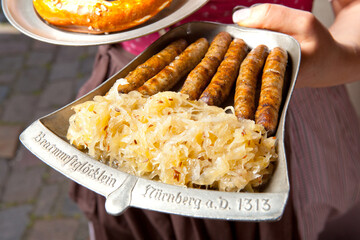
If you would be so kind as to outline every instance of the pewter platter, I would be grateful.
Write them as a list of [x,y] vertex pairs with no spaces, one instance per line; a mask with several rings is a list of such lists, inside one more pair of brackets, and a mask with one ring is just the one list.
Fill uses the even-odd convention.
[[64,31],[54,27],[50,26],[41,20],[36,13],[33,7],[32,0],[2,0],[2,8],[9,22],[22,33],[35,39],[49,43],[62,45],[77,46],[84,46],[106,44],[114,43],[128,40],[140,37],[155,32],[172,25],[188,16],[204,5],[209,0],[173,0],[170,6],[162,11],[145,23],[133,28],[123,31],[115,33],[96,35],[92,34],[76,33]]
[[[63,108],[36,121],[21,134],[20,139],[26,147],[43,161],[64,175],[93,191],[107,197],[105,206],[108,213],[115,215],[119,214],[129,207],[134,207],[187,216],[206,218],[251,221],[267,221],[279,219],[284,211],[289,192],[289,185],[285,150],[284,145],[285,117],[296,79],[300,63],[300,45],[291,37],[283,34],[262,30],[241,28],[236,26],[205,22],[195,22],[185,24],[170,31],[155,42],[147,49],[124,68],[91,92]],[[69,125],[68,119],[75,112],[70,108],[76,104],[92,99],[96,95],[102,95],[106,93],[118,78],[124,77],[137,66],[159,51],[173,40],[180,38],[186,38],[190,43],[201,37],[206,37],[210,42],[219,31],[228,31],[233,37],[242,38],[251,49],[260,44],[266,44],[270,49],[279,46],[286,50],[289,55],[289,60],[285,82],[285,88],[279,123],[276,135],[277,139],[277,151],[279,156],[274,173],[269,183],[261,193],[234,193],[179,187],[137,177],[112,168],[95,160],[88,155],[69,144],[66,139],[66,133]]]

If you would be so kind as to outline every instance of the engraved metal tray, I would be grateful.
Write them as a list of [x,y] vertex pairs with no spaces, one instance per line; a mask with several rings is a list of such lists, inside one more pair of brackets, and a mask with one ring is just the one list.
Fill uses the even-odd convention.
[[143,36],[155,32],[172,25],[190,15],[209,1],[210,0],[173,0],[169,7],[163,10],[148,21],[136,27],[119,32],[113,33],[96,35],[92,34],[70,32],[62,30],[58,28],[50,26],[40,19],[33,7],[32,0],[2,0],[2,9],[9,22],[17,29],[24,34],[35,39],[49,43],[62,45],[77,46],[84,46],[106,44],[114,43],[128,40]]
[[[25,146],[42,160],[49,165],[69,178],[107,198],[105,206],[108,213],[115,215],[119,214],[129,206],[169,213],[195,217],[219,219],[254,221],[276,220],[280,218],[286,204],[289,192],[289,186],[285,151],[284,146],[285,117],[296,79],[300,63],[300,47],[296,40],[287,35],[263,30],[241,28],[233,25],[228,25],[206,22],[192,22],[173,29],[159,39],[124,68],[90,93],[59,110],[36,121],[21,134],[20,139]],[[133,176],[110,167],[95,160],[85,153],[70,145],[66,139],[66,134],[69,124],[68,119],[75,112],[70,108],[76,104],[92,99],[96,95],[104,95],[118,78],[125,77],[128,72],[162,49],[173,40],[183,37],[191,42],[200,37],[206,37],[210,42],[219,31],[228,31],[233,37],[242,38],[252,48],[260,44],[264,44],[271,48],[280,46],[289,52],[289,60],[285,82],[285,90],[277,133],[277,150],[279,157],[273,176],[264,190],[259,193],[233,193],[208,190],[185,188],[166,184]]]

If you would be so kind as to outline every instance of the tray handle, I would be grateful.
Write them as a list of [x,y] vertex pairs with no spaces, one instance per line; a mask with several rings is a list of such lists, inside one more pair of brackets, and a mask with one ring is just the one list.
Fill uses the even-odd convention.
[[108,196],[105,203],[105,208],[108,213],[114,215],[119,215],[124,211],[130,206],[131,200],[132,192],[137,182],[138,178],[134,176],[130,175],[128,175],[126,179],[123,181],[122,185]]

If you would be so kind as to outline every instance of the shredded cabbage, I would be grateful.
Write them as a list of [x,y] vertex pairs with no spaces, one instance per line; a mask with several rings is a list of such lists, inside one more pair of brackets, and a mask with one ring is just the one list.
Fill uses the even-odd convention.
[[266,180],[272,172],[272,162],[276,160],[277,156],[275,149],[276,138],[267,138],[265,129],[251,120],[238,120],[234,114],[234,107],[221,108],[208,105],[200,101],[194,101],[188,100],[188,96],[180,93],[172,92],[162,92],[149,97],[141,95],[137,90],[126,94],[117,93],[118,80],[106,96],[97,96],[91,101],[85,102],[74,107],[75,114],[71,116],[67,137],[74,146],[87,151],[89,155],[102,162],[131,174],[171,184],[190,187],[213,189],[224,191],[252,191]]

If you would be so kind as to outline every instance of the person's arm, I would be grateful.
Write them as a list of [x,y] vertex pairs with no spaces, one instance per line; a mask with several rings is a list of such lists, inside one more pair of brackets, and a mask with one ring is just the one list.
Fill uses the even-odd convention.
[[338,0],[333,0],[333,6],[336,18],[333,24],[328,30],[309,12],[288,8],[280,5],[270,4],[264,4],[258,5],[249,9],[243,9],[234,13],[233,17],[235,22],[244,27],[261,28],[285,33],[290,35],[299,41],[302,51],[302,58],[300,71],[296,87],[324,87],[337,85],[356,81],[360,80],[360,1]]

